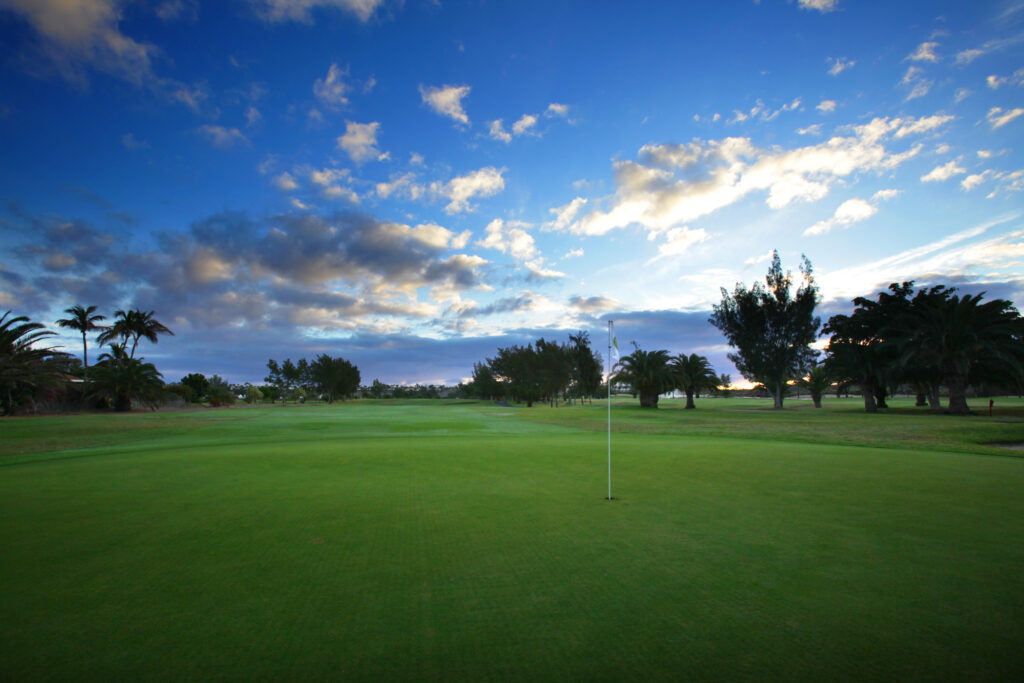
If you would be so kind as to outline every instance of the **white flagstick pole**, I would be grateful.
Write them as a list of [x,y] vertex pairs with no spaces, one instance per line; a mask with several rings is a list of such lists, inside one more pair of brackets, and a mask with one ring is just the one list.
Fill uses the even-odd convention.
[[612,500],[611,493],[611,420],[610,405],[612,364],[611,343],[612,327],[613,321],[609,320],[608,327],[608,371],[607,380],[608,388],[607,411],[608,433],[608,500]]

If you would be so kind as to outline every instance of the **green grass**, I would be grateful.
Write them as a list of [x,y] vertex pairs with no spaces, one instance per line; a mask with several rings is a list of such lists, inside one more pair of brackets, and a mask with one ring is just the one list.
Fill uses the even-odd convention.
[[[701,401],[697,411],[641,411],[622,401],[614,410],[614,502],[606,502],[604,406],[522,409],[461,402],[364,402],[335,406],[238,408],[189,412],[0,420],[0,676],[6,679],[331,679],[378,680],[787,678],[1019,680],[1024,673],[1024,458],[980,443],[1024,440],[1019,401],[1003,418],[924,416],[899,405],[886,415],[862,416],[851,403],[833,402],[823,411],[750,412],[753,402]],[[911,433],[913,442],[886,438]]]

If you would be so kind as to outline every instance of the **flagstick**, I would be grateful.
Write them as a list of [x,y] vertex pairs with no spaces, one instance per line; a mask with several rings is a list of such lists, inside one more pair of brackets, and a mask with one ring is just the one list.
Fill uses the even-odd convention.
[[611,427],[610,399],[611,393],[611,373],[612,369],[611,362],[612,358],[611,351],[611,333],[613,321],[609,320],[608,329],[608,352],[609,366],[607,378],[608,389],[607,410],[608,434],[608,500],[611,501]]

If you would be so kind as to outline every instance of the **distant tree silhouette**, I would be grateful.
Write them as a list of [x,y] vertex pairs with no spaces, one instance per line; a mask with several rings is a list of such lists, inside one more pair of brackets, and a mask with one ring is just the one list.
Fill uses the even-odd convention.
[[65,310],[71,317],[57,320],[56,324],[60,327],[73,329],[81,333],[83,346],[83,369],[84,379],[88,379],[87,333],[103,328],[95,323],[106,319],[103,315],[92,315],[98,307],[91,305],[86,308],[79,305],[75,305]]

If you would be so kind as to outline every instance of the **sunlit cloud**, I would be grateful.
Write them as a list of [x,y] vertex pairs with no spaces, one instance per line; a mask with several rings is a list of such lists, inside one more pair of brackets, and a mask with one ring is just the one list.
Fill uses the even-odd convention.
[[437,87],[420,85],[419,89],[422,101],[438,114],[450,118],[458,123],[465,125],[469,125],[469,118],[463,108],[462,101],[470,93],[470,87],[465,85],[460,86],[448,85]]

